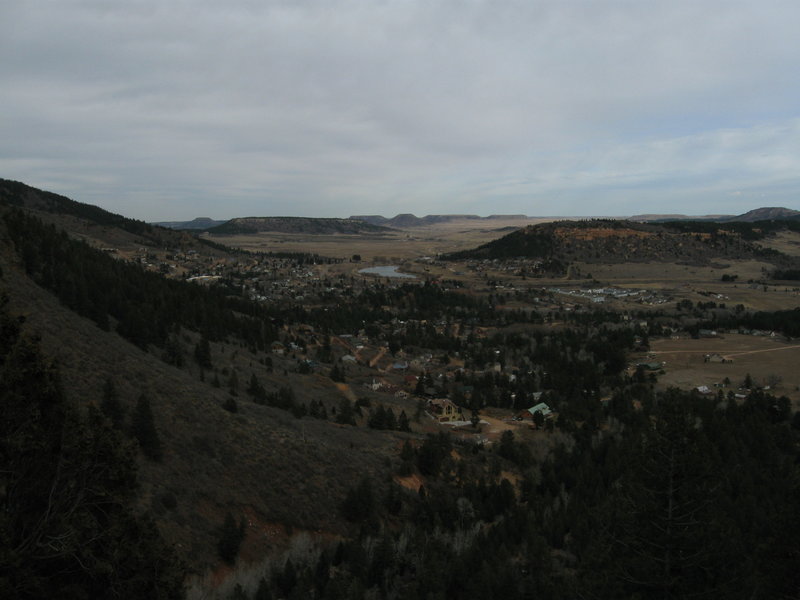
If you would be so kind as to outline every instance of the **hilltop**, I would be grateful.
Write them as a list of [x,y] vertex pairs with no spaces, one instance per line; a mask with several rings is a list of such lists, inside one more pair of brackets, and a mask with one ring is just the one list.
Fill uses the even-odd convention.
[[628,218],[629,221],[644,222],[654,222],[675,221],[679,220],[686,221],[743,222],[754,222],[772,220],[783,220],[796,219],[800,218],[800,211],[781,207],[764,207],[751,210],[741,215],[724,215],[726,214],[712,215],[692,216],[681,214],[649,214],[635,215]]
[[782,207],[764,207],[755,209],[741,215],[724,219],[724,221],[731,222],[755,222],[771,220],[796,220],[800,219],[800,211],[795,210]]
[[796,221],[765,223],[731,223],[727,225],[702,222],[639,223],[630,221],[597,219],[584,221],[561,221],[528,226],[471,250],[448,254],[443,257],[448,260],[529,258],[549,261],[561,267],[572,262],[597,263],[660,262],[685,262],[693,264],[708,264],[713,260],[756,258],[767,261],[776,266],[785,267],[797,263],[794,259],[775,250],[761,246],[757,241],[782,229],[800,230]]

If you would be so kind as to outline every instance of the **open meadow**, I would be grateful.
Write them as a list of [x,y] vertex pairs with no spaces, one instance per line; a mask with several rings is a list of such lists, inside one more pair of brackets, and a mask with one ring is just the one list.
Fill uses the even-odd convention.
[[[749,373],[754,385],[768,387],[772,393],[778,396],[784,395],[790,398],[796,407],[800,407],[800,372],[796,369],[800,362],[800,343],[780,339],[776,337],[735,334],[724,334],[714,338],[686,339],[652,339],[650,352],[641,357],[643,361],[663,362],[665,374],[658,376],[660,385],[666,387],[672,386],[684,389],[706,386],[716,394],[719,388],[726,394],[731,390],[738,393]],[[707,358],[716,355],[716,360]],[[716,362],[721,358],[725,361]]]

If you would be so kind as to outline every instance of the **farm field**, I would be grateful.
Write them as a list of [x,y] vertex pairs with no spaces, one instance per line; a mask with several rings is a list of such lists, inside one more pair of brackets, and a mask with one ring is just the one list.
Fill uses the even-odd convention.
[[[717,338],[685,339],[654,339],[651,343],[651,351],[640,358],[647,361],[665,362],[665,374],[658,376],[660,386],[685,389],[706,386],[716,391],[713,385],[722,383],[727,376],[731,385],[722,388],[725,393],[729,390],[737,391],[748,373],[757,385],[771,385],[772,394],[789,396],[795,407],[800,408],[800,373],[797,368],[800,363],[800,343],[789,342],[770,337],[735,334],[726,334]],[[704,357],[709,354],[718,354],[732,362],[706,362]]]

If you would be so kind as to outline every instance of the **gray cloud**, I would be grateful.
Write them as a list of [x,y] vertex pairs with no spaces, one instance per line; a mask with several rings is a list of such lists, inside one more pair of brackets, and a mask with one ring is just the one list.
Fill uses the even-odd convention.
[[800,19],[800,6],[792,2],[491,2],[479,1],[205,2],[9,1],[0,10],[0,176],[18,179],[145,220],[278,214],[341,216],[356,213],[428,213],[627,214],[637,212],[738,212],[763,204],[797,204],[800,94],[795,76],[800,65],[793,28]]

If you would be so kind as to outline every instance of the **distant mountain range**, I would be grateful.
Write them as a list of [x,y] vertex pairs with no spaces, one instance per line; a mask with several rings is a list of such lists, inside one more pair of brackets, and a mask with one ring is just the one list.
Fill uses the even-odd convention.
[[[537,218],[520,214],[480,216],[471,214],[458,214],[430,215],[419,217],[409,213],[405,213],[389,218],[379,215],[353,215],[350,219],[363,221],[372,224],[395,228],[412,228],[439,224],[462,220],[486,221],[509,220],[527,220]],[[631,216],[627,220],[638,222],[691,221],[735,222],[752,222],[770,220],[800,219],[800,211],[781,207],[765,207],[755,209],[741,215],[710,215],[694,216],[679,214],[646,214]],[[568,218],[564,220],[573,220]]]
[[[247,217],[228,220],[214,220],[207,217],[198,217],[190,221],[157,222],[152,224],[167,228],[208,232],[223,235],[266,232],[325,234],[336,233],[352,234],[385,232],[387,228],[404,229],[428,226],[466,220],[486,222],[488,226],[497,221],[523,221],[537,218],[519,214],[499,214],[483,217],[472,214],[452,214],[417,216],[410,213],[403,213],[390,218],[379,215],[354,215],[347,219],[292,217]],[[694,216],[679,214],[643,214],[631,216],[627,220],[637,222],[699,221],[726,222],[752,222],[770,220],[800,219],[800,211],[781,207],[762,207],[740,215],[708,215]],[[573,220],[569,218],[554,217],[559,220]]]
[[680,214],[646,214],[631,216],[627,220],[638,222],[658,222],[684,220],[695,221],[732,222],[752,222],[772,220],[787,220],[800,219],[800,211],[795,210],[782,207],[761,207],[763,208],[754,209],[740,215],[714,215],[692,216]]
[[289,217],[247,217],[243,218],[236,218],[214,227],[207,229],[209,233],[221,235],[249,234],[264,232],[319,234],[365,234],[386,233],[390,230],[385,227],[353,219],[323,218]]

